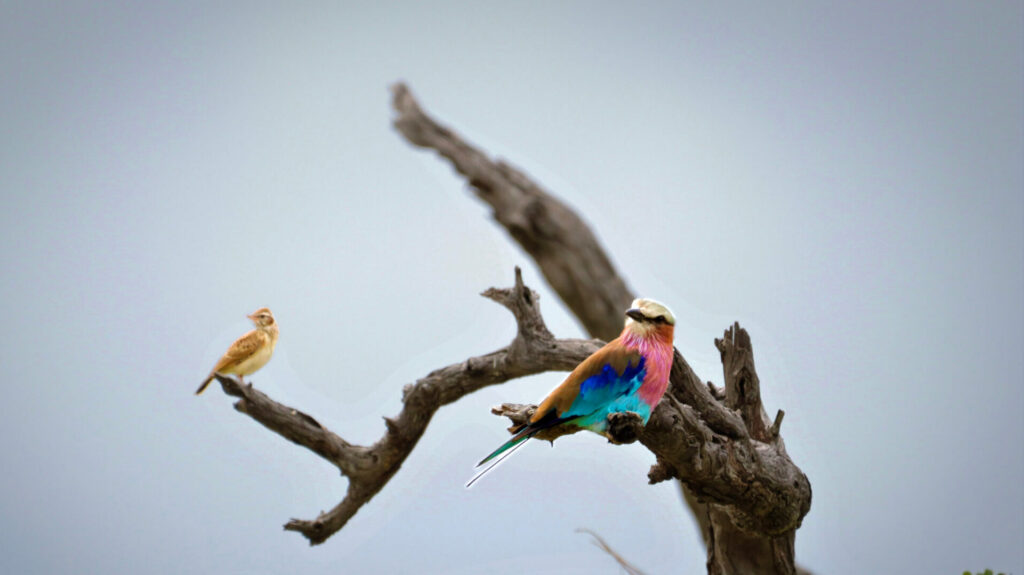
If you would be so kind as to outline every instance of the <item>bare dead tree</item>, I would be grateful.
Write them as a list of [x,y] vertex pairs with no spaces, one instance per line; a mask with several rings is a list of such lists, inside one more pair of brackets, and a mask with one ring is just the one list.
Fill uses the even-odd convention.
[[[403,408],[396,417],[385,417],[385,434],[371,446],[353,445],[300,411],[283,405],[251,387],[222,376],[217,378],[226,393],[239,398],[234,407],[280,435],[333,463],[350,480],[346,497],[332,509],[311,520],[291,519],[284,528],[302,533],[312,544],[322,543],[341,528],[387,484],[416,445],[437,409],[481,388],[522,376],[549,371],[568,371],[621,330],[621,313],[634,297],[589,227],[575,212],[507,163],[493,160],[424,113],[406,86],[393,86],[394,126],[412,145],[435,150],[466,178],[476,195],[492,207],[494,217],[536,262],[550,285],[596,340],[556,339],[545,326],[536,293],[524,285],[518,267],[513,288],[488,290],[482,294],[508,308],[518,324],[517,335],[507,347],[434,371],[403,389]],[[674,359],[669,390],[644,427],[636,414],[612,414],[609,431],[615,443],[639,442],[657,456],[648,476],[650,484],[675,478],[682,483],[687,503],[699,522],[708,550],[709,574],[796,573],[794,542],[796,531],[811,505],[811,488],[808,479],[789,458],[780,434],[783,411],[770,420],[762,404],[750,336],[736,323],[715,341],[725,370],[725,390],[719,390],[701,380],[677,350]],[[528,418],[537,406],[506,404],[492,411],[518,424]],[[546,439],[558,437],[556,431],[544,434]]]

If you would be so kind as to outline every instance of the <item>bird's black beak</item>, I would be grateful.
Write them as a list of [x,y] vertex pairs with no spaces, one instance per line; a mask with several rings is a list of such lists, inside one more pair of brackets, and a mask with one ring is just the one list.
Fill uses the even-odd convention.
[[625,315],[637,321],[641,322],[645,320],[645,317],[639,308],[633,308],[626,311]]

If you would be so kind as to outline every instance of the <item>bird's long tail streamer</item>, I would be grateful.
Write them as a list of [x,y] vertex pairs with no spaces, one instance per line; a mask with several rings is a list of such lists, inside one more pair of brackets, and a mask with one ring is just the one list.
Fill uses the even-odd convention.
[[[469,488],[484,475],[525,444],[527,439],[531,438],[538,430],[534,430],[530,433],[526,434],[514,441],[519,441],[506,451],[499,457],[479,472],[467,483],[465,487]],[[486,463],[490,457],[481,462],[481,464]]]

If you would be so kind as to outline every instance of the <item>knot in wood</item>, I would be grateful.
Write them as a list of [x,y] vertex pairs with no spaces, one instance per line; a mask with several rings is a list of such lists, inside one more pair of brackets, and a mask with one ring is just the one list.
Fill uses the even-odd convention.
[[610,442],[618,444],[628,444],[637,441],[644,425],[640,415],[633,412],[618,412],[609,414],[607,419],[608,423],[606,434]]

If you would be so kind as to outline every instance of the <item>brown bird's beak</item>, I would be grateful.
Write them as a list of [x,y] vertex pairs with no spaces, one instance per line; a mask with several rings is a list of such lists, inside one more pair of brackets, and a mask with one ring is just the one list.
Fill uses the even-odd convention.
[[645,317],[639,308],[633,308],[626,311],[625,315],[637,321],[644,321]]

